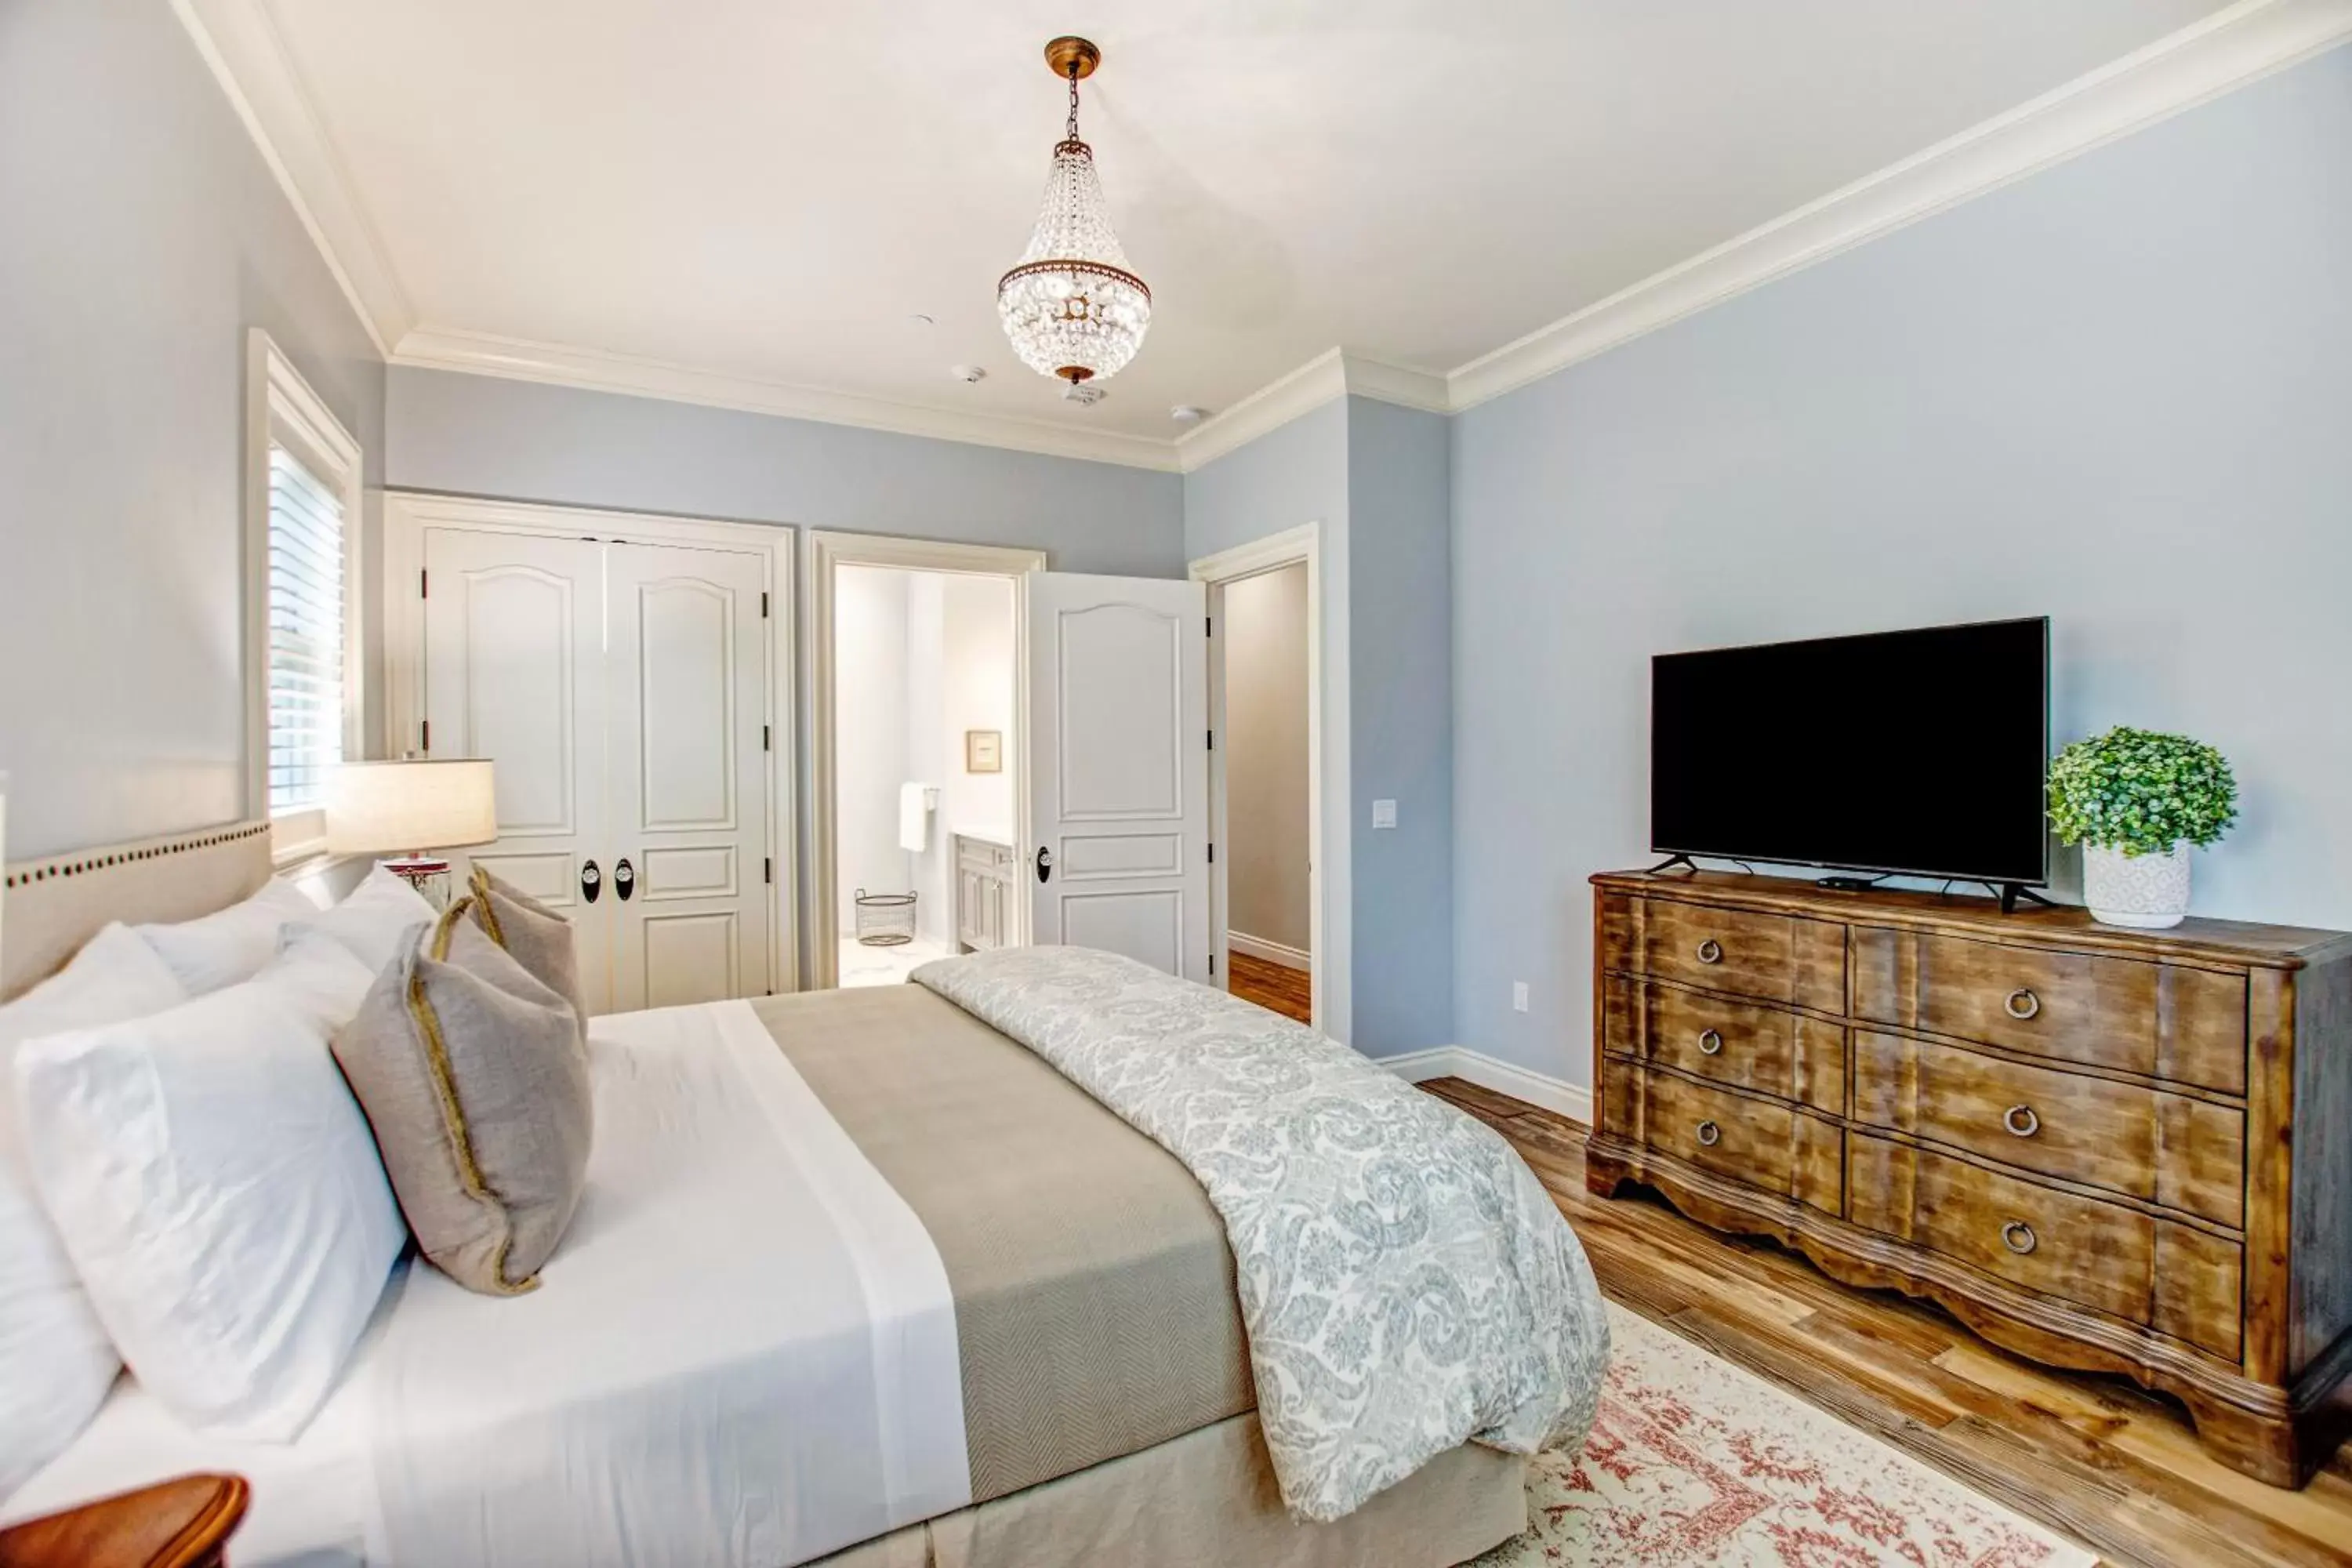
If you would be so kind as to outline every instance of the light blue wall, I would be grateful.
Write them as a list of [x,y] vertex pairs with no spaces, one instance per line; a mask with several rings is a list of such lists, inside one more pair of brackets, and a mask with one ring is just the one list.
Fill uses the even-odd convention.
[[[1369,1055],[1384,1057],[1452,1043],[1453,805],[1448,420],[1439,416],[1351,396],[1348,409],[1349,539],[1352,691],[1353,1045]],[[1397,827],[1376,831],[1371,826],[1372,801],[1398,801]]]
[[[2352,706],[2344,694],[2352,662],[2352,50],[2340,50],[1469,411],[1454,421],[1456,1032],[1462,1044],[1580,1083],[1590,1070],[1590,872],[1643,861],[1646,838],[1646,658],[1670,648],[2045,612],[2054,619],[2056,737],[2061,742],[2121,721],[2197,733],[2231,755],[2244,792],[2243,825],[2196,866],[2198,913],[2352,926]],[[1826,791],[1879,788],[1870,759],[1842,757],[1827,727],[1772,760],[1727,759],[1726,789],[1756,764],[1810,771]],[[1512,980],[1531,982],[1531,1012],[1510,1010]],[[1923,713],[1922,748],[1940,743]]]
[[1185,563],[1181,480],[1169,473],[548,384],[397,366],[391,373],[388,415],[391,486],[520,500],[1046,549],[1055,571],[1181,577]]
[[[1314,521],[1322,524],[1322,639],[1325,674],[1322,872],[1327,896],[1323,978],[1326,1029],[1370,1055],[1387,1056],[1447,1045],[1452,1026],[1450,670],[1447,422],[1441,417],[1355,397],[1335,399],[1185,477],[1186,554],[1194,560]],[[1400,803],[1396,830],[1371,829],[1371,802],[1381,797]]]
[[265,327],[364,447],[368,482],[382,482],[383,368],[359,321],[184,31],[165,5],[11,0],[0,6],[0,770],[10,773],[7,855],[15,858],[235,820],[244,814],[241,604],[243,387],[247,328]]
[[1345,399],[1334,399],[1183,477],[1182,498],[1185,557],[1193,561],[1314,521],[1344,525],[1349,505],[1349,415]]

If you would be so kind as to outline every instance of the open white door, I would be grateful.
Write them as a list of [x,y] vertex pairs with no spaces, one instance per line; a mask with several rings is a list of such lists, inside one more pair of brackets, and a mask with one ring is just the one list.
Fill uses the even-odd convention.
[[1111,950],[1196,981],[1210,982],[1207,668],[1204,587],[1192,582],[1038,573],[1028,575],[1029,863],[1019,874],[1031,897],[1033,942]]

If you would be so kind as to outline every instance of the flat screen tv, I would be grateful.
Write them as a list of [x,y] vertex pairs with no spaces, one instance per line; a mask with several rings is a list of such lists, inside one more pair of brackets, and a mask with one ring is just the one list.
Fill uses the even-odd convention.
[[1651,842],[1655,852],[2030,886],[2048,881],[2044,784],[2049,752],[2049,624],[2046,616],[1663,655],[1652,660]]

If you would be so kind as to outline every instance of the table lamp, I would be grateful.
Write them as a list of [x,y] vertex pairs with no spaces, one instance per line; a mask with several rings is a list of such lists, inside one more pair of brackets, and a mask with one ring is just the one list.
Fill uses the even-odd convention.
[[487,760],[415,760],[343,763],[330,775],[327,811],[329,853],[393,856],[381,863],[436,904],[428,884],[447,876],[449,862],[430,851],[487,844],[498,837],[492,763]]

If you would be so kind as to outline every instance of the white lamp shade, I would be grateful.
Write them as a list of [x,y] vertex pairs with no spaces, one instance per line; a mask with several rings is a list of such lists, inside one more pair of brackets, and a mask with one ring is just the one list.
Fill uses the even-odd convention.
[[328,847],[331,853],[363,855],[392,854],[485,844],[497,838],[493,766],[490,761],[414,760],[342,763],[330,775],[327,809]]

